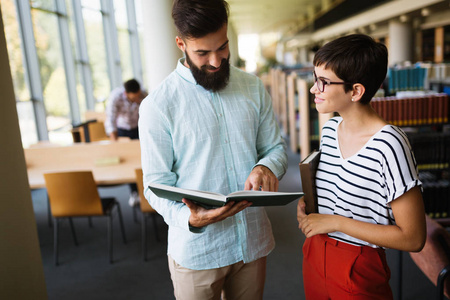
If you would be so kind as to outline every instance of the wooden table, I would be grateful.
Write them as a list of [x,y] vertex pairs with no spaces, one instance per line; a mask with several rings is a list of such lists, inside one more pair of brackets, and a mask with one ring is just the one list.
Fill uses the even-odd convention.
[[129,140],[131,141],[115,142],[106,141],[87,143],[78,143],[68,146],[39,147],[24,149],[27,166],[29,183],[31,189],[45,188],[44,173],[71,171],[81,171],[92,170],[95,181],[99,186],[131,183],[135,183],[135,168],[141,168],[140,144],[138,140]]

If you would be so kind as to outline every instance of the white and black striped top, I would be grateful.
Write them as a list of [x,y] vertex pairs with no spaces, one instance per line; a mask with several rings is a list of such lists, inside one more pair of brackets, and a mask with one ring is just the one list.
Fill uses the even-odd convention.
[[[421,184],[419,180],[416,162],[406,135],[400,128],[390,125],[386,125],[367,142],[364,147],[351,157],[343,159],[339,147],[337,129],[342,119],[341,117],[333,117],[323,127],[320,147],[322,152],[316,178],[319,209],[319,213],[340,215],[357,220],[377,224],[394,224],[395,222],[390,203],[410,189]],[[365,245],[373,247],[379,247],[339,232],[331,232],[328,236],[347,243],[360,246]]]

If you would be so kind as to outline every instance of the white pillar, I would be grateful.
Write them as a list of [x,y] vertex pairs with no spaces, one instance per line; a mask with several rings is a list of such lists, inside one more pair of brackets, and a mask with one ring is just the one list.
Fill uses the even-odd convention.
[[144,42],[144,56],[148,81],[147,84],[148,91],[155,89],[163,80],[168,75],[175,69],[177,61],[183,55],[176,45],[175,38],[177,34],[171,15],[172,5],[172,1],[150,0],[142,0],[142,11],[144,30],[143,38]]
[[231,23],[229,21],[227,33],[229,42],[230,56],[230,64],[236,66],[239,57],[238,44],[238,35],[237,35],[235,30]]
[[391,66],[397,63],[401,63],[405,61],[412,61],[413,57],[413,35],[411,23],[407,22],[403,23],[394,19],[389,22],[389,65]]
[[308,51],[307,47],[300,47],[298,50],[298,59],[299,63],[304,64],[308,64],[310,62],[309,59],[308,55]]

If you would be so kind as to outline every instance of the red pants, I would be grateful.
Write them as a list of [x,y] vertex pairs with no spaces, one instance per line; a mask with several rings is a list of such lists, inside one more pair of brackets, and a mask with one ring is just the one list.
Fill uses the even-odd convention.
[[347,244],[330,238],[326,235],[317,235],[306,239],[303,248],[303,277],[306,299],[312,299],[316,300],[325,299],[393,299],[392,292],[389,285],[390,271],[386,261],[385,250],[366,246],[362,247]]

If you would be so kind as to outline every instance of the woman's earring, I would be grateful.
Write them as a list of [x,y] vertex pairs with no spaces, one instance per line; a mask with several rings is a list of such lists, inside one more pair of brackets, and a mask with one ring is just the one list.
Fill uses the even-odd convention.
[[351,101],[354,102],[355,101],[352,97]]

